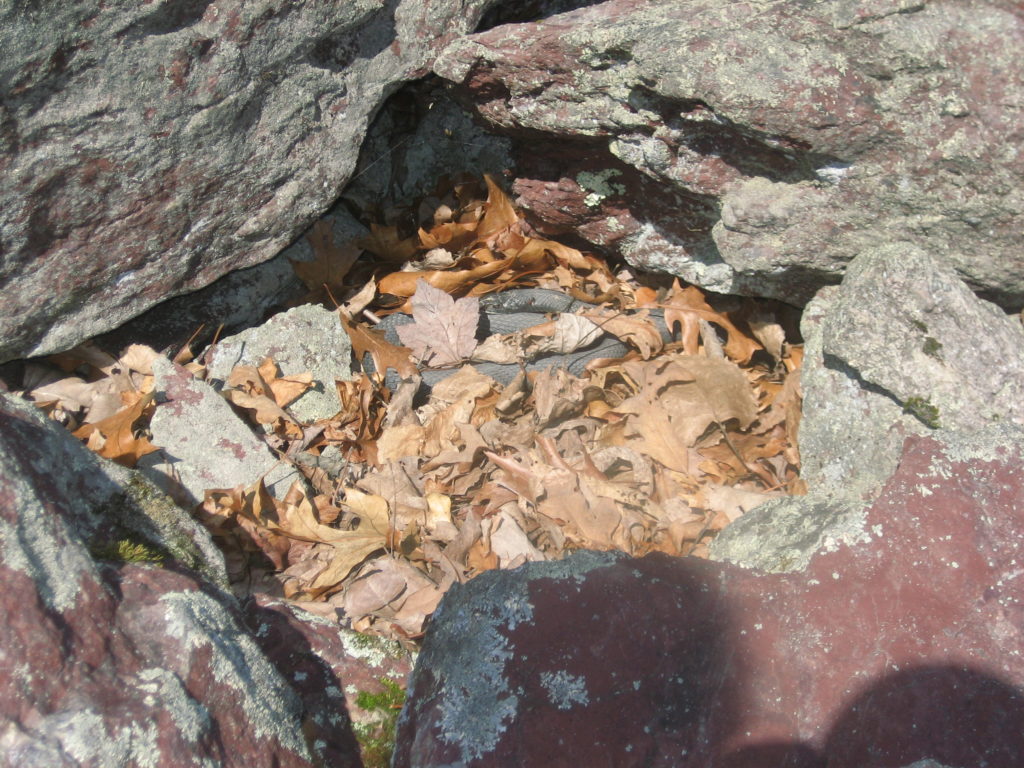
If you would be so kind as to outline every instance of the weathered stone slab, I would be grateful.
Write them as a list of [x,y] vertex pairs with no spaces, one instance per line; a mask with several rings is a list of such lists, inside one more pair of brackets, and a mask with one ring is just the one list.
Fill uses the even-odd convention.
[[308,422],[329,418],[338,412],[341,407],[334,381],[349,381],[352,377],[352,353],[350,341],[336,313],[315,305],[303,305],[273,316],[265,323],[219,341],[208,354],[208,380],[226,381],[233,367],[238,365],[257,366],[268,356],[277,364],[282,376],[311,373],[314,386],[289,405],[288,409],[299,421]]
[[[132,533],[141,548],[133,553],[110,546],[123,524],[103,501],[122,495],[103,471],[103,463],[71,436],[21,404],[0,395],[0,576],[2,580],[0,638],[0,764],[22,768],[69,768],[86,765],[210,766],[304,768],[312,764],[358,766],[360,756],[342,706],[308,710],[297,692],[301,685],[288,668],[277,669],[260,649],[233,597],[199,576],[185,549],[173,550],[169,527],[166,541]],[[178,536],[209,536],[179,511]]]
[[301,479],[301,474],[291,466],[280,462],[269,449],[233,411],[225,399],[209,385],[192,377],[185,369],[163,358],[157,358],[153,365],[158,404],[150,423],[153,443],[161,450],[142,456],[137,468],[185,507],[190,509],[203,501],[205,490],[250,486],[262,477],[269,493],[282,499],[294,481]]

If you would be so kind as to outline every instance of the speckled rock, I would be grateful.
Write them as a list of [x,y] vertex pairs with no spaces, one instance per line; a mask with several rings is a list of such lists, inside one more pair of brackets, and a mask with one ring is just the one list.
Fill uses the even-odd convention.
[[246,618],[259,646],[279,670],[287,671],[307,710],[329,712],[334,727],[347,728],[345,712],[357,732],[378,725],[380,712],[366,712],[359,704],[359,693],[379,694],[384,691],[383,680],[391,681],[403,687],[412,668],[413,655],[394,641],[359,633],[339,627],[336,621],[316,616],[285,600],[257,593],[246,605]]
[[399,84],[425,75],[436,51],[459,34],[472,30],[491,0],[356,0],[339,4],[305,0],[230,0],[128,4],[89,0],[72,4],[46,0],[0,6],[0,174],[0,281],[4,286],[5,311],[0,318],[0,361],[63,349],[117,326],[164,299],[203,287],[230,271],[270,259],[332,204],[353,172],[368,122]]
[[190,509],[203,501],[206,490],[249,486],[262,478],[269,492],[277,498],[283,498],[291,485],[303,476],[292,466],[280,463],[269,448],[235,412],[223,397],[210,385],[193,377],[184,368],[158,357],[153,364],[156,396],[158,404],[150,421],[151,441],[161,449],[140,458],[137,468],[184,507]]
[[352,353],[350,341],[336,313],[318,306],[306,304],[275,315],[262,324],[221,340],[207,354],[208,380],[222,384],[227,380],[233,367],[237,365],[258,366],[264,358],[271,357],[284,377],[310,373],[313,386],[288,406],[288,411],[302,423],[329,418],[337,413],[341,406],[334,381],[349,381],[352,377]]
[[[360,765],[357,747],[342,706],[307,708],[292,670],[276,668],[260,648],[234,598],[194,570],[191,563],[156,549],[160,543],[134,534],[145,548],[126,563],[108,537],[124,537],[102,499],[119,495],[98,460],[70,435],[3,395],[0,410],[0,606],[4,619],[0,626],[0,765],[22,768],[70,768],[123,765],[269,768]],[[181,532],[207,536],[191,529],[186,515],[178,513]]]
[[553,235],[575,230],[588,242],[643,267],[668,271],[716,291],[778,298],[803,305],[822,285],[837,282],[851,257],[876,243],[912,240],[954,267],[977,290],[1013,309],[1024,305],[1024,269],[1017,236],[1024,220],[1024,155],[1018,152],[1024,76],[1016,61],[1024,40],[1024,20],[1016,3],[950,0],[756,4],[709,0],[612,0],[533,23],[506,25],[455,40],[435,61],[434,71],[453,83],[484,120],[503,134],[518,139],[516,191],[536,227]]
[[428,631],[401,721],[395,766],[645,766],[757,768],[846,768],[948,765],[1018,768],[1024,758],[1024,590],[1019,562],[1024,552],[1024,431],[1006,425],[971,435],[908,438],[898,469],[860,523],[858,541],[825,543],[800,573],[766,574],[727,563],[652,555],[638,560],[583,552],[561,563],[529,564],[515,571],[486,574],[446,596]]

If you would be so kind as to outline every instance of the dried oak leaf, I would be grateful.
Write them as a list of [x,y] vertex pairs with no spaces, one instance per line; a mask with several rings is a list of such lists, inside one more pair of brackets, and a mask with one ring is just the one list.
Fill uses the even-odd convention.
[[415,294],[412,298],[413,323],[399,326],[397,331],[401,341],[411,349],[414,356],[423,363],[437,367],[445,367],[455,365],[468,358],[477,346],[476,335],[480,312],[478,298],[467,297],[457,300],[421,279],[417,283]]
[[369,330],[354,322],[351,316],[339,308],[338,312],[343,327],[350,338],[356,360],[361,362],[366,354],[370,354],[377,372],[383,376],[387,368],[393,368],[404,379],[418,374],[418,370],[410,358],[410,348],[394,345],[386,341],[383,332]]
[[85,425],[73,433],[77,437],[86,440],[88,447],[103,457],[111,459],[125,466],[134,467],[139,458],[158,449],[145,437],[136,437],[134,424],[152,413],[154,396],[153,391],[145,394],[134,392],[127,392],[122,395],[125,401],[125,407],[113,415],[95,423]]
[[349,488],[345,489],[345,502],[360,518],[358,529],[345,531],[321,524],[317,519],[312,503],[296,484],[277,508],[277,521],[268,521],[268,529],[292,539],[328,545],[332,556],[329,564],[318,572],[303,589],[313,596],[318,596],[340,584],[356,566],[372,553],[384,548],[389,528],[390,518],[387,502],[383,498]]
[[742,364],[748,362],[755,351],[761,349],[761,345],[738,329],[725,314],[716,311],[705,301],[704,294],[693,285],[682,289],[677,280],[674,286],[673,295],[665,305],[664,320],[670,330],[679,325],[684,349],[689,354],[695,354],[697,350],[697,341],[700,336],[700,319],[720,326],[726,331],[728,338],[723,350],[729,358]]
[[638,385],[638,392],[614,409],[616,413],[627,415],[627,435],[635,449],[655,459],[668,468],[685,473],[689,470],[688,451],[710,425],[736,419],[742,428],[746,428],[756,417],[757,407],[746,378],[735,364],[727,360],[685,355],[669,355],[653,361],[626,363],[621,367]]

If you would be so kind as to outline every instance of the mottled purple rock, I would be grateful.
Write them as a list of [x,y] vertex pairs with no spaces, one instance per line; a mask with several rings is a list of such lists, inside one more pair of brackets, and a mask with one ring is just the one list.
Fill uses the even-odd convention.
[[249,601],[246,609],[247,621],[259,646],[277,668],[289,675],[308,711],[327,712],[334,727],[347,728],[346,713],[356,728],[376,725],[380,713],[364,711],[358,704],[359,693],[381,694],[384,690],[383,679],[404,686],[412,667],[411,655],[394,641],[357,633],[340,627],[336,621],[315,616],[287,601],[259,594]]
[[559,235],[574,227],[588,241],[643,267],[668,271],[716,291],[774,297],[802,305],[824,284],[837,282],[852,256],[877,243],[912,239],[957,269],[973,287],[1005,305],[1024,305],[1024,269],[1017,236],[1024,220],[1024,156],[1019,151],[1024,74],[1016,62],[1024,42],[1024,19],[1016,2],[895,1],[755,4],[705,0],[614,0],[532,23],[507,25],[456,40],[437,57],[434,71],[454,83],[487,123],[519,141],[517,194],[539,230]]
[[[346,705],[350,689],[376,691],[383,676],[401,679],[409,668],[404,656],[385,656],[371,639],[360,643],[331,622],[319,621],[272,600],[253,601],[243,610],[228,591],[223,560],[203,529],[141,480],[101,459],[33,407],[0,393],[0,635],[0,766],[15,768],[75,768],[99,766],[306,768],[362,765]],[[140,558],[161,557],[160,562],[126,562],[114,546],[120,541],[146,546]]]
[[352,174],[369,120],[400,83],[425,75],[435,51],[475,25],[490,0],[356,0],[352,2],[229,0],[124,4],[90,0],[73,4],[47,0],[4,5],[0,11],[0,175],[0,282],[4,287],[4,311],[0,319],[0,360],[64,349],[120,324],[162,300],[205,286],[226,272],[270,259],[330,206]]
[[726,766],[730,768],[898,768],[909,764],[1017,768],[1024,763],[1024,586],[1024,436],[1006,427],[970,437],[909,437],[900,466],[862,522],[863,543],[825,546],[801,572],[770,575],[725,563],[652,555],[638,560],[585,552],[559,563],[530,564],[516,571],[487,574],[449,593],[428,632],[400,724],[396,766]]

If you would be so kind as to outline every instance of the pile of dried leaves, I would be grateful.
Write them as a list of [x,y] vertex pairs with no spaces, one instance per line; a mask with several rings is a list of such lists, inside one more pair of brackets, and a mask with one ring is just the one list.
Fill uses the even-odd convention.
[[[279,456],[302,470],[309,487],[296,484],[282,502],[271,497],[258,479],[249,487],[209,490],[199,513],[229,555],[234,574],[258,588],[274,590],[363,631],[417,639],[445,590],[486,570],[563,557],[569,551],[586,548],[701,556],[715,533],[768,496],[801,492],[795,441],[800,412],[798,373],[802,349],[786,343],[781,323],[763,306],[735,303],[733,311],[720,310],[696,287],[644,285],[627,270],[615,274],[595,256],[531,234],[501,190],[488,178],[486,199],[476,182],[460,181],[445,194],[426,200],[410,218],[421,227],[404,237],[400,223],[375,227],[364,240],[335,246],[325,222],[309,234],[317,260],[294,265],[315,301],[345,301],[338,309],[358,359],[371,356],[375,371],[396,370],[404,381],[392,394],[376,373],[338,382],[339,412],[328,420],[303,424],[288,413],[288,405],[312,384],[309,376],[280,377],[273,361],[234,370],[223,394],[262,431]],[[66,371],[89,369],[87,377],[49,374],[25,384],[26,394],[101,454],[128,465],[155,448],[144,435],[152,406],[151,350],[133,345],[118,360],[87,346],[54,359]],[[536,285],[561,290],[592,305],[576,319],[554,318],[514,337],[477,341],[478,305],[474,297],[519,285]],[[628,342],[636,350],[620,360],[594,360],[584,379],[553,366],[502,386],[465,362],[489,345],[507,360],[568,351],[589,341],[595,326]],[[415,322],[402,330],[405,347],[391,344],[358,317],[376,318],[398,308],[412,311]],[[419,368],[429,365],[453,369],[421,405],[415,398]],[[675,335],[667,344],[647,313],[657,308]],[[177,359],[201,378],[205,369],[185,351]]]

